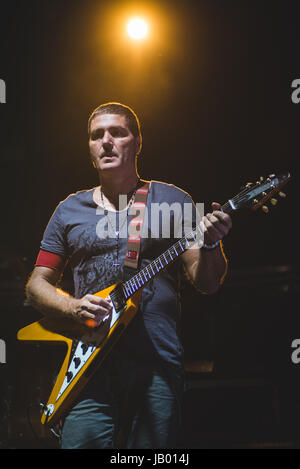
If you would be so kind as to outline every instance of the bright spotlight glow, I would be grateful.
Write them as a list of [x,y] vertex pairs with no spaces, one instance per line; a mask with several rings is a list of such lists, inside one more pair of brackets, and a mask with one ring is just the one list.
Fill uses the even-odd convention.
[[131,38],[137,40],[142,39],[147,36],[148,31],[148,27],[147,23],[143,20],[139,18],[135,18],[131,20],[130,20],[127,26],[127,30],[128,34]]

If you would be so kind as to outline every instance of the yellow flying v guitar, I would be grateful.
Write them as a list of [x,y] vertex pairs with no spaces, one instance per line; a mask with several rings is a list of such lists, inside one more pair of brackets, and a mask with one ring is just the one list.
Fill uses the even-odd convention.
[[[41,422],[53,427],[69,408],[90,379],[96,370],[101,364],[138,311],[139,300],[144,286],[171,263],[204,236],[198,225],[195,229],[174,244],[167,250],[128,280],[111,286],[94,295],[111,300],[113,307],[111,315],[105,317],[100,326],[93,328],[78,324],[72,319],[51,319],[46,317],[20,330],[17,336],[20,341],[27,341],[64,342],[67,347],[66,355],[47,403],[44,407]],[[257,183],[248,183],[239,194],[226,202],[221,209],[226,213],[231,213],[244,207],[255,210],[261,207],[265,212],[269,209],[265,204],[268,199],[274,206],[278,200],[273,197],[278,192],[280,196],[286,197],[280,190],[292,177],[287,173],[278,176],[272,175],[265,179],[261,178]]]

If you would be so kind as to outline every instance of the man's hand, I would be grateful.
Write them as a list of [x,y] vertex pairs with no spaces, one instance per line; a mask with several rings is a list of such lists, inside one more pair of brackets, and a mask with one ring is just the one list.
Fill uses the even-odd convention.
[[111,317],[112,307],[111,302],[97,296],[90,294],[86,295],[80,299],[76,299],[57,287],[57,284],[61,275],[60,271],[50,268],[42,266],[37,266],[34,269],[26,286],[26,295],[29,303],[44,314],[55,318],[60,317],[71,318],[80,323],[90,327],[96,327],[100,325],[104,317],[108,315]]
[[72,299],[72,317],[78,322],[86,325],[90,327],[98,327],[101,323],[104,317],[111,315],[112,309],[111,300],[106,300],[100,297],[88,294],[80,299]]
[[231,217],[227,214],[221,211],[221,204],[214,202],[212,204],[213,213],[209,213],[202,217],[200,224],[201,229],[204,234],[204,240],[205,244],[211,245],[223,239],[229,232],[232,227]]

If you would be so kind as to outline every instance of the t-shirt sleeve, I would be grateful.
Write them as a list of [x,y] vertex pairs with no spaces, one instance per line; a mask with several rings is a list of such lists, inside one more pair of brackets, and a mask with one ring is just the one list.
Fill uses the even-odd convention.
[[44,232],[40,248],[44,251],[50,252],[58,255],[64,258],[68,258],[68,252],[65,234],[66,234],[62,214],[62,208],[61,204],[59,204],[50,219]]

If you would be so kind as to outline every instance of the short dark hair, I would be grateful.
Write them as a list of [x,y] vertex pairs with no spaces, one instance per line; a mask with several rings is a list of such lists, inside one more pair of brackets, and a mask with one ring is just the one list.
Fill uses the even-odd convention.
[[96,115],[107,114],[116,114],[123,115],[126,119],[127,124],[134,137],[142,139],[141,135],[141,131],[139,119],[135,113],[130,107],[117,102],[108,102],[97,107],[91,114],[88,120],[88,132],[90,136],[90,130],[91,122]]

